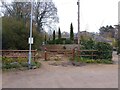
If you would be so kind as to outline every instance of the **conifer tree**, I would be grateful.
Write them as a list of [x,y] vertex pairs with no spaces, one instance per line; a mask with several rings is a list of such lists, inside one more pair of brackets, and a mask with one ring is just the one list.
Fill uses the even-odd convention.
[[73,26],[71,22],[70,29],[70,40],[73,41],[74,39],[74,37]]

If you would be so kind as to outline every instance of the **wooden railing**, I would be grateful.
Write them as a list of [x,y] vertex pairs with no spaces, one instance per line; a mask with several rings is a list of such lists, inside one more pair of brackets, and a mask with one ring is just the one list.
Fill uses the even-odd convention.
[[[98,50],[78,50],[77,52],[78,56],[99,56],[95,54],[97,53],[95,52],[98,52]],[[83,52],[90,52],[92,54],[80,54]]]
[[[28,56],[29,50],[0,50],[0,51],[2,55],[0,56],[4,57],[15,58],[20,58],[18,57],[23,58],[28,58]],[[37,52],[37,50],[31,50],[32,54],[32,58],[34,58],[34,60]]]
[[71,50],[59,49],[46,49],[45,47],[45,51],[44,56],[46,61],[48,58],[49,57],[52,55],[62,54],[63,55],[70,57],[72,57],[73,53],[73,51]]
[[[97,52],[99,51],[97,50],[77,50],[76,56],[81,57],[91,57],[93,60],[93,57],[98,57]],[[89,54],[86,54],[87,52]],[[85,54],[83,54],[84,52]]]
[[[64,49],[66,50],[62,49],[45,49],[45,54],[44,52],[45,56],[45,60],[47,60],[48,57],[51,53],[53,55],[58,54],[62,54],[66,56],[72,57],[74,60],[75,56],[84,57],[88,57],[88,56],[92,58],[95,57],[99,56],[96,54],[98,51],[99,50],[79,50],[71,49],[73,50],[68,50]],[[80,54],[83,52],[89,52],[92,54]]]
[[49,53],[58,54],[62,54],[67,56],[71,56],[73,54],[72,51],[73,50],[69,50],[59,49],[49,49],[47,50],[46,50],[49,55]]

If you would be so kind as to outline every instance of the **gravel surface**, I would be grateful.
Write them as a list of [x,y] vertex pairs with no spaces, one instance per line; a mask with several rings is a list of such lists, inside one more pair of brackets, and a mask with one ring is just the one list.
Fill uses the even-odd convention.
[[41,68],[32,70],[19,71],[9,72],[4,72],[2,75],[2,87],[5,88],[118,88],[118,66],[117,61],[118,63],[118,59],[117,55],[114,55],[114,61],[117,63],[107,65],[105,64],[89,64],[81,66],[74,66],[70,65],[66,67],[66,66],[59,65],[53,66],[55,65],[50,65],[51,62],[54,62],[52,61],[41,61],[42,65]]

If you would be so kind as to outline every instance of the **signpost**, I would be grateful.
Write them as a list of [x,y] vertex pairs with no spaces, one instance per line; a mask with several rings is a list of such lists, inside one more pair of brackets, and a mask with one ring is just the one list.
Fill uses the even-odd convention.
[[78,0],[77,4],[78,6],[78,51],[80,48],[80,0]]
[[33,37],[32,37],[28,39],[28,43],[31,44],[33,44]]
[[30,70],[31,67],[31,44],[33,44],[32,31],[32,19],[33,7],[33,0],[31,0],[31,16],[30,27],[30,31],[29,44],[29,59],[28,57],[29,61],[28,59],[28,66]]

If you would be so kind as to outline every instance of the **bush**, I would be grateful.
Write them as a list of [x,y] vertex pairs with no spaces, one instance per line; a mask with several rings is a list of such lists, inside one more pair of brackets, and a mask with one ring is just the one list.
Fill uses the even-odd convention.
[[62,39],[56,39],[55,42],[55,44],[63,44],[63,43]]
[[19,57],[18,59],[17,57],[17,62],[21,64],[22,63],[24,63],[28,61],[28,59],[27,58],[23,58]]
[[[21,20],[17,20],[17,19],[13,17],[14,18],[7,17],[3,17],[2,20],[2,49],[8,50],[6,49],[12,49],[25,50],[29,48],[28,40],[29,34],[29,25],[27,25],[25,26],[24,22],[21,18]],[[41,34],[36,31],[35,27],[33,27],[33,33],[34,43],[32,47],[32,49],[39,49],[39,45],[42,44],[42,40],[43,38]]]
[[10,58],[9,58],[3,57],[2,60],[2,64],[9,64],[16,61],[14,60],[16,59]]
[[65,44],[73,44],[73,42],[71,40],[67,39],[65,40]]
[[21,67],[21,66],[18,62],[17,62],[10,63],[11,67],[9,68],[16,68],[17,69]]
[[51,44],[56,44],[54,42],[56,41],[51,40],[46,43]]
[[97,42],[96,44],[96,48],[98,51],[97,55],[98,53],[98,58],[103,59],[112,59],[112,52],[113,48],[112,47],[109,43],[101,42]]
[[24,62],[20,63],[22,67],[28,67],[28,63],[27,62]]
[[[81,42],[81,46],[82,44],[81,50],[98,50],[99,52],[93,54],[95,54],[99,56],[97,57],[93,57],[93,59],[98,59],[96,58],[105,59],[112,59],[112,52],[113,48],[112,47],[109,43],[101,42],[96,42],[91,39],[87,39],[89,40],[82,40]],[[91,52],[81,52],[81,54],[86,55],[90,55],[93,53]],[[90,58],[92,57],[87,57]]]
[[108,64],[112,64],[114,62],[112,60],[104,59],[100,60],[100,59],[95,60],[87,58],[81,58],[83,57],[79,58],[81,57],[75,57],[75,61],[77,62],[88,63],[99,63]]
[[32,62],[31,66],[32,64],[32,66],[36,66],[36,68],[39,68],[41,65],[41,63],[37,62]]
[[83,49],[90,50],[95,49],[96,45],[95,46],[95,41],[91,40],[93,39],[90,39],[86,40],[81,40],[81,45],[84,46],[80,48]]
[[[5,69],[14,69],[12,68],[18,69],[24,67],[28,67],[28,61],[27,63],[28,59],[26,58],[7,58],[3,57],[2,60],[2,68]],[[41,64],[38,62],[32,62],[31,64],[32,66],[36,66],[36,68],[39,68]]]
[[48,44],[73,44],[73,43],[70,39],[62,38],[61,39],[51,40],[48,41]]
[[120,40],[118,40],[118,43],[117,54],[120,54]]

